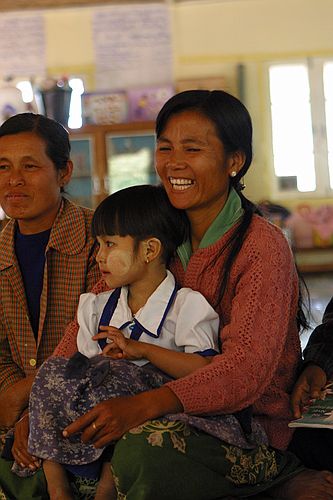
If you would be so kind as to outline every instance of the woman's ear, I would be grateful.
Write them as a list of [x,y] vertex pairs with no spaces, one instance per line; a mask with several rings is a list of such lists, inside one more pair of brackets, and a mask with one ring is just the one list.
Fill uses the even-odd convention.
[[240,171],[244,165],[246,159],[245,154],[245,153],[241,151],[237,151],[230,154],[229,153],[228,162],[228,173],[230,177],[235,177]]
[[73,168],[73,162],[70,160],[68,160],[65,167],[59,170],[59,183],[60,187],[63,187],[67,185],[70,181],[72,176]]
[[146,263],[148,263],[154,260],[158,257],[159,257],[162,251],[162,246],[161,242],[158,238],[152,237],[143,241],[143,245],[144,259]]

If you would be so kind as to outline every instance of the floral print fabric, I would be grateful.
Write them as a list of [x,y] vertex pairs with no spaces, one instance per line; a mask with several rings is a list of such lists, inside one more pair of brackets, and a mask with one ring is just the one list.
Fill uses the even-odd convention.
[[[132,395],[159,387],[171,379],[168,376],[151,365],[140,367],[125,360],[115,360],[99,355],[89,359],[79,353],[69,360],[61,357],[51,358],[44,363],[37,374],[30,396],[30,421],[29,452],[38,457],[51,459],[66,464],[86,464],[98,459],[103,451],[90,444],[83,444],[80,439],[80,434],[65,439],[62,435],[62,430],[68,425],[100,402],[117,396]],[[230,444],[250,449],[267,442],[266,435],[259,425],[254,422],[251,440],[245,436],[236,417],[231,415],[200,417],[180,413],[165,416],[167,420],[186,424],[202,430]]]

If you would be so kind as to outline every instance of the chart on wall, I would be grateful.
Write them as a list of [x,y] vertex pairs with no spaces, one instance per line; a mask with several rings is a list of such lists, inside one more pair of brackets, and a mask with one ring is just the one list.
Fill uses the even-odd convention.
[[1,13],[0,20],[1,43],[0,46],[0,77],[20,76],[33,75],[43,76],[46,72],[45,45],[45,29],[43,16],[39,13],[24,13],[16,12],[14,13]]
[[129,4],[96,8],[93,15],[93,37],[96,67],[96,86],[98,90],[111,89],[121,89],[133,87],[133,81],[137,87],[164,84],[173,81],[172,68],[172,55],[170,11],[167,5],[159,4]]

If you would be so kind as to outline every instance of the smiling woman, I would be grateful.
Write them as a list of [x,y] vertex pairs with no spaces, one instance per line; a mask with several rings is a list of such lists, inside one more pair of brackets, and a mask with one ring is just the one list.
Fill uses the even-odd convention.
[[[244,497],[268,490],[274,496],[291,500],[319,499],[332,500],[333,475],[306,471],[294,455],[284,452],[291,438],[289,400],[289,394],[300,358],[299,328],[304,324],[297,273],[289,245],[280,229],[262,217],[253,203],[242,194],[242,180],[252,162],[252,123],[248,112],[240,101],[226,92],[199,90],[177,94],[166,102],[156,120],[157,149],[156,167],[172,205],[185,211],[190,223],[188,238],[178,248],[170,267],[180,285],[201,292],[219,315],[219,337],[221,350],[210,363],[154,389],[125,398],[119,397],[103,401],[66,428],[66,436],[82,432],[82,440],[98,447],[117,441],[112,455],[112,465],[118,496],[143,500],[167,500],[180,497],[184,500],[207,500],[228,497]],[[244,434],[251,439],[251,448],[241,445],[230,434],[222,438],[196,429],[191,419],[206,417],[214,421],[214,415],[222,416],[242,410],[252,405],[253,417]],[[254,439],[252,423],[263,426],[269,446],[261,444]],[[96,420],[104,424],[97,435],[93,435],[91,423]],[[64,345],[57,353],[66,355],[69,347]],[[172,423],[162,417],[177,413]],[[272,490],[273,485],[283,484],[283,491]]]

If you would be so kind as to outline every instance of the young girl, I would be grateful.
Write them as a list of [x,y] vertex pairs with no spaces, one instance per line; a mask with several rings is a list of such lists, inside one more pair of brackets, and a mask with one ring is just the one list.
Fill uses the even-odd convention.
[[[177,247],[183,242],[187,232],[187,220],[185,214],[171,205],[162,186],[136,186],[119,191],[105,199],[96,210],[92,224],[93,232],[99,244],[97,261],[105,281],[112,291],[96,294],[88,293],[81,295],[78,310],[79,333],[77,341],[78,353],[69,360],[59,357],[49,359],[39,370],[30,399],[30,423],[29,452],[44,459],[44,469],[51,499],[72,497],[65,471],[92,478],[101,475],[95,498],[112,498],[114,494],[110,467],[101,447],[97,448],[88,442],[82,443],[80,434],[67,439],[63,429],[73,421],[101,402],[114,397],[131,395],[158,387],[173,378],[182,377],[211,362],[212,356],[218,353],[218,316],[202,295],[188,288],[178,289],[173,276],[166,268]],[[240,431],[237,419],[230,415],[224,430],[219,427],[220,417],[205,418],[193,417],[193,424],[202,429],[215,429],[215,434],[237,432],[241,440],[252,446]],[[91,421],[91,437],[96,436],[104,424],[102,418]],[[255,439],[266,440],[259,432]],[[101,474],[99,468],[104,461]]]

